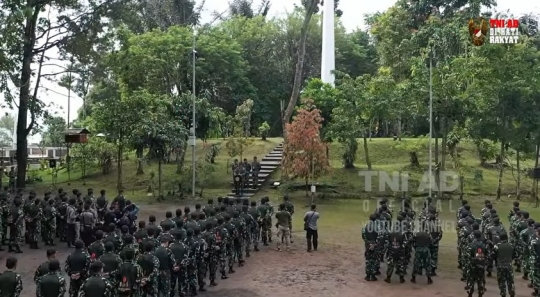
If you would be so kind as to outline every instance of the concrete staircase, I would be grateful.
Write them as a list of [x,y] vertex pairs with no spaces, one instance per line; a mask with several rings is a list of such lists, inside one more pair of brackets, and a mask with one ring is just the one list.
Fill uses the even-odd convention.
[[[260,159],[261,169],[258,176],[258,180],[257,189],[253,189],[253,178],[250,176],[248,181],[243,191],[241,198],[248,199],[253,196],[264,183],[270,176],[276,168],[280,167],[283,155],[283,143],[280,143],[269,153],[264,157]],[[235,193],[234,182],[231,182],[232,190],[226,197],[233,198],[238,198]]]

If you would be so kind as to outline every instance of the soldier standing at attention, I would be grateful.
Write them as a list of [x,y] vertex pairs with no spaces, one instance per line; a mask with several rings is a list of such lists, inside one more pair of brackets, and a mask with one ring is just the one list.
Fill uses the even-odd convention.
[[47,263],[47,273],[42,277],[38,279],[36,286],[36,293],[37,297],[63,297],[66,292],[66,280],[62,275],[60,263],[58,260],[54,259]]
[[175,236],[174,241],[170,246],[171,252],[173,253],[176,263],[172,273],[171,274],[171,287],[170,296],[173,297],[175,296],[175,290],[178,286],[178,296],[185,296],[187,292],[186,288],[187,284],[186,273],[187,275],[187,267],[189,259],[188,257],[189,249],[187,245],[183,242],[184,238],[183,234],[177,230],[173,230],[171,234]]
[[268,212],[268,208],[265,205],[265,199],[261,197],[261,202],[259,206],[256,207],[259,216],[258,217],[258,222],[260,233],[261,238],[262,236],[262,241],[264,246],[268,246],[268,233],[267,235],[268,230],[266,226],[267,222],[266,217]]
[[241,216],[244,222],[244,227],[243,238],[245,245],[245,251],[246,257],[250,257],[251,247],[253,243],[253,237],[252,239],[253,230],[256,224],[255,220],[248,212],[249,209],[248,200],[244,200],[245,202],[242,208]]
[[56,222],[57,212],[54,206],[54,199],[49,199],[46,204],[43,210],[42,231],[42,235],[45,245],[52,246],[54,245],[54,241],[56,229]]
[[373,213],[369,218],[370,220],[367,225],[363,227],[362,232],[362,239],[364,240],[365,248],[364,256],[365,258],[365,262],[366,276],[364,279],[367,281],[377,281],[376,275],[379,263],[379,260],[376,248],[378,245],[378,228],[376,220],[376,217]]
[[431,263],[430,247],[432,239],[429,233],[429,226],[426,224],[424,224],[421,230],[415,234],[413,238],[415,254],[414,261],[413,269],[411,277],[411,282],[416,284],[416,275],[421,274],[424,269],[428,280],[428,284],[432,284],[432,269],[433,267]]
[[405,283],[405,278],[404,278],[406,270],[405,259],[405,241],[404,236],[402,232],[402,226],[399,222],[403,222],[403,217],[398,217],[398,223],[393,226],[393,230],[388,235],[388,239],[386,243],[386,250],[388,251],[387,264],[387,276],[384,282],[391,283],[391,277],[395,270],[396,274],[399,275],[400,283]]
[[494,256],[496,260],[497,276],[497,280],[500,292],[501,297],[505,297],[507,288],[510,297],[514,297],[515,295],[514,277],[512,265],[512,260],[514,252],[514,248],[508,241],[508,234],[501,234],[500,239],[502,241],[494,246]]
[[99,296],[106,297],[112,297],[112,287],[110,283],[101,275],[103,268],[103,263],[99,262],[93,262],[90,268],[90,277],[85,280],[81,287],[79,291],[78,297],[95,297]]
[[218,284],[215,282],[217,269],[219,261],[218,254],[218,248],[216,240],[216,236],[213,231],[213,225],[207,223],[205,232],[203,232],[202,236],[205,241],[207,245],[207,252],[206,250],[207,255],[208,271],[210,286],[215,286]]
[[207,204],[203,209],[202,211],[205,213],[206,217],[210,217],[211,215],[211,210],[212,212],[215,208],[214,203],[213,205],[214,200],[210,198],[209,200],[208,198]]
[[36,270],[34,276],[34,282],[37,284],[40,278],[44,276],[48,273],[50,272],[49,265],[51,261],[56,260],[56,250],[52,249],[48,249],[46,253],[47,259],[47,261],[46,261],[39,266]]
[[291,201],[290,203],[289,196],[285,194],[284,199],[285,210],[289,212],[291,216],[291,224],[289,227],[290,238],[290,242],[292,243],[294,242],[292,236],[292,218],[294,214],[294,205]]
[[75,241],[75,251],[67,257],[65,264],[65,270],[70,278],[69,295],[71,297],[76,297],[81,286],[87,276],[90,264],[90,257],[84,248],[84,243],[80,240]]
[[128,249],[125,254],[125,260],[120,266],[118,270],[117,278],[118,286],[118,296],[123,297],[138,297],[140,290],[140,286],[143,276],[141,267],[137,264],[134,258],[135,256],[135,251]]
[[[0,219],[1,223],[0,227],[1,239],[0,245],[5,246],[3,245],[8,245],[8,219],[10,210],[9,206],[8,199],[6,192],[2,192],[2,197],[0,197]],[[0,251],[4,251],[2,250],[0,246]]]
[[172,252],[169,247],[169,244],[172,239],[169,234],[169,236],[163,236],[160,240],[160,246],[155,250],[154,254],[159,261],[158,274],[158,297],[166,297],[170,294],[171,288],[171,271],[173,271],[176,261]]
[[160,262],[158,258],[153,254],[154,247],[153,243],[149,242],[144,245],[144,253],[139,256],[137,260],[137,264],[141,267],[142,273],[143,274],[141,282],[141,296],[146,297],[156,297],[158,294],[158,274]]
[[540,228],[536,227],[534,235],[530,240],[529,247],[530,255],[529,253],[530,269],[529,276],[532,282],[532,287],[534,290],[533,296],[540,296]]
[[440,223],[436,215],[430,213],[428,222],[430,227],[430,231],[431,243],[429,247],[430,251],[432,270],[432,276],[436,276],[436,271],[438,267],[438,263],[439,245],[441,238],[442,240],[443,232]]
[[100,258],[99,256],[99,260],[104,266],[104,277],[110,282],[113,287],[113,292],[117,288],[118,282],[118,270],[122,264],[122,260],[119,255],[114,252],[115,247],[113,242],[107,242],[104,244],[105,252]]
[[482,233],[478,230],[473,231],[474,241],[470,245],[468,251],[469,256],[470,260],[468,264],[469,264],[466,283],[467,283],[466,288],[469,297],[473,296],[475,284],[478,288],[478,296],[480,297],[484,295],[485,289],[485,276],[488,253],[487,247],[482,238]]
[[286,207],[284,203],[279,205],[279,211],[275,215],[277,222],[277,230],[278,228],[277,237],[278,237],[277,244],[277,251],[281,251],[282,241],[283,239],[288,253],[290,250],[290,227],[292,223],[292,218],[290,213],[285,209]]
[[258,187],[259,173],[261,169],[261,165],[256,156],[255,155],[251,164],[252,176],[252,185],[253,189],[257,189]]
[[24,215],[23,211],[21,207],[21,200],[18,198],[16,198],[11,208],[10,213],[8,219],[9,228],[10,232],[9,236],[10,240],[9,251],[10,252],[22,253],[21,246],[22,243]]
[[6,261],[6,266],[7,270],[3,272],[0,276],[0,296],[13,297],[19,297],[21,292],[23,289],[22,279],[20,274],[15,272],[15,270],[17,267],[17,259],[13,257],[9,257]]

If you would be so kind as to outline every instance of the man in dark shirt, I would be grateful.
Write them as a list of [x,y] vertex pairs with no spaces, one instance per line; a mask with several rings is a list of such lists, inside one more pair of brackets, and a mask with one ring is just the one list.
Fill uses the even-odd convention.
[[7,270],[3,272],[0,276],[0,296],[19,297],[21,292],[23,289],[22,279],[20,274],[15,272],[15,270],[17,267],[17,259],[14,257],[9,257],[6,261],[6,266]]
[[54,249],[48,249],[46,253],[47,259],[47,261],[46,261],[39,266],[35,272],[34,277],[34,282],[37,284],[40,278],[48,273],[49,273],[49,265],[51,261],[56,259],[56,250]]
[[497,280],[501,296],[506,296],[506,288],[510,296],[510,297],[514,297],[515,295],[514,275],[513,272],[512,264],[514,249],[512,245],[508,241],[508,236],[505,232],[499,236],[501,241],[494,246],[494,256],[497,267]]
[[64,297],[66,290],[66,281],[61,272],[60,262],[55,259],[50,261],[47,268],[48,272],[42,277],[37,281],[36,288],[36,293],[37,297]]

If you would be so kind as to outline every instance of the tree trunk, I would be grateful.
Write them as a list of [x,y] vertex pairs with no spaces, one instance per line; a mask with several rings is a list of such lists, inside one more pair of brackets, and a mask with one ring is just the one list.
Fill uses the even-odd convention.
[[447,141],[447,137],[446,124],[445,119],[442,119],[441,123],[441,127],[440,129],[442,134],[441,145],[441,162],[439,167],[438,165],[438,169],[437,172],[439,177],[437,187],[438,185],[438,197],[442,197],[442,190],[440,174],[445,170],[446,156],[447,149],[446,145]]
[[520,153],[518,149],[516,152],[516,168],[517,172],[516,191],[516,199],[519,200],[520,200],[520,195],[521,177],[520,158]]
[[[538,168],[539,163],[540,151],[540,144],[537,144],[536,146],[535,163],[535,164],[534,168]],[[535,199],[537,194],[536,184],[536,180],[533,180],[531,194],[531,199]]]
[[142,146],[138,146],[136,149],[137,167],[136,175],[144,175],[144,164],[143,160],[144,156],[143,157],[144,151],[144,150]]
[[177,161],[177,164],[176,173],[181,175],[183,167],[187,148],[187,141],[183,146],[176,161]]
[[317,8],[320,0],[311,0],[309,6],[307,7],[303,23],[302,24],[300,36],[299,47],[297,53],[298,54],[294,78],[293,88],[291,96],[289,102],[285,111],[282,118],[282,126],[284,139],[285,143],[287,141],[286,128],[285,130],[286,125],[290,120],[297,103],[300,91],[302,84],[302,80],[306,50],[306,41],[308,32],[308,28],[311,20],[316,8]]
[[366,164],[368,168],[368,170],[372,170],[372,167],[371,162],[369,157],[368,142],[367,138],[365,134],[364,132],[364,134],[363,141],[365,157],[366,161]]
[[369,132],[368,130],[369,136],[369,141],[372,141],[372,136],[373,132],[372,134],[373,125],[375,118],[372,118],[370,121],[369,128]]
[[161,199],[163,195],[162,186],[162,161],[160,158],[158,161],[158,195]]
[[498,181],[497,194],[496,199],[499,200],[501,199],[502,190],[503,178],[504,165],[505,147],[505,142],[501,141],[500,149],[499,168]]
[[117,156],[117,189],[119,190],[123,190],[123,173],[122,169],[123,157],[123,145],[121,144],[118,145]]
[[16,137],[17,141],[16,145],[17,163],[17,175],[16,186],[21,189],[25,188],[27,161],[27,137],[33,125],[34,119],[32,116],[30,127],[28,127],[28,115],[30,99],[30,84],[32,72],[31,66],[34,56],[33,52],[36,39],[36,26],[41,6],[37,5],[34,9],[31,15],[26,18],[23,40],[22,68],[21,70],[19,96],[18,113]]
[[397,137],[400,142],[402,140],[401,136],[402,138],[402,129],[401,125],[402,127],[402,122],[401,115],[399,115],[397,123]]

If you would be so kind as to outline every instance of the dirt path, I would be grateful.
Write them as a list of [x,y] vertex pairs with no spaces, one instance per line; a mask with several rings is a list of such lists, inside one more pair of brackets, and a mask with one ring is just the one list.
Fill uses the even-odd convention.
[[[315,297],[331,297],[335,296],[346,297],[369,297],[438,296],[465,296],[464,285],[459,279],[458,273],[442,273],[434,279],[435,284],[428,286],[425,282],[425,277],[418,277],[418,284],[405,283],[400,285],[396,277],[394,283],[390,284],[383,282],[382,278],[377,282],[367,282],[363,280],[364,274],[363,255],[360,250],[353,247],[323,244],[316,253],[306,253],[305,241],[300,234],[295,234],[295,240],[290,253],[274,251],[275,246],[264,247],[260,252],[253,253],[247,260],[244,267],[236,269],[236,273],[227,280],[218,280],[218,286],[201,295],[211,297],[260,297],[264,296],[279,297],[288,297],[296,295]],[[33,282],[33,274],[38,265],[45,260],[45,249],[35,250],[29,250],[25,247],[24,254],[18,255],[19,261],[18,271],[23,274],[23,281],[24,289],[21,297],[35,297],[35,286]],[[142,206],[140,217],[144,219],[150,214],[162,214],[167,210],[173,210],[177,207],[157,206]],[[526,282],[516,277],[518,297],[530,296],[531,289],[526,288]],[[494,278],[488,280],[488,289],[487,296],[498,296],[499,292]],[[63,245],[57,247],[60,252],[59,258],[63,262],[70,251]],[[9,254],[5,252],[0,252],[0,258],[5,259]],[[448,253],[441,252],[441,257]],[[5,266],[2,259],[2,269]]]

